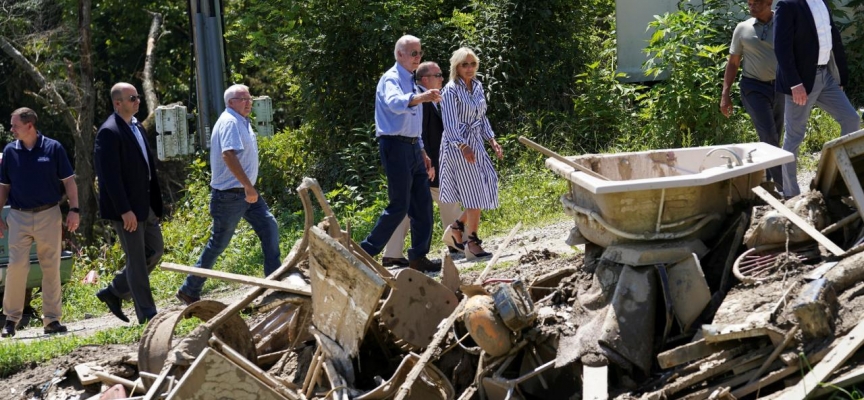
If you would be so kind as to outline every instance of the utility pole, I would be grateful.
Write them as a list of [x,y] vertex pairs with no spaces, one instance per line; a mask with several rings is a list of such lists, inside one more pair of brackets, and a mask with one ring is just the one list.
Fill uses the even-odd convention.
[[223,45],[222,14],[221,0],[189,0],[192,17],[196,74],[197,106],[198,110],[197,121],[198,133],[202,150],[210,147],[210,136],[212,127],[225,106],[223,96],[226,80],[225,51]]

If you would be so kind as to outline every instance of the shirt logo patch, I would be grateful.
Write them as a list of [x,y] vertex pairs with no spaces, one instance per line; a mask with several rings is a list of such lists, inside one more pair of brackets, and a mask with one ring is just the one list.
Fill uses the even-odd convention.
[[45,156],[44,156],[37,158],[37,162],[50,162],[50,161],[49,157]]

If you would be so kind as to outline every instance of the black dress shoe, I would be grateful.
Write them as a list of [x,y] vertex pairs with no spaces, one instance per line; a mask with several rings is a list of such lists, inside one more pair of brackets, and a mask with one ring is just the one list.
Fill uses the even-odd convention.
[[409,266],[409,261],[405,258],[399,257],[401,258],[382,257],[382,266],[387,267],[399,266],[403,267],[405,266]]
[[44,334],[49,334],[64,333],[68,331],[67,327],[62,325],[57,321],[53,321],[43,328]]
[[104,303],[113,314],[118,318],[123,321],[128,323],[129,320],[122,310],[122,303],[121,299],[110,292],[108,288],[100,289],[96,294],[97,298]]
[[409,268],[414,269],[421,272],[435,272],[441,270],[441,264],[440,260],[431,261],[426,256],[410,261]]
[[0,336],[4,337],[11,337],[15,335],[16,331],[16,324],[18,324],[14,321],[6,321],[5,325],[1,333],[0,331]]
[[200,297],[195,297],[188,295],[183,292],[178,290],[178,291],[175,296],[175,297],[187,306],[188,306],[198,301],[200,301]]

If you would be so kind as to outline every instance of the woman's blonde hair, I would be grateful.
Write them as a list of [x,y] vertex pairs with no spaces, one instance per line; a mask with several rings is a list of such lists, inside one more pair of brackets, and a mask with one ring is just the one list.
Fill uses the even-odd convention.
[[451,82],[455,81],[458,76],[457,66],[466,60],[467,58],[472,57],[478,62],[477,69],[479,69],[479,59],[476,55],[473,50],[467,47],[462,47],[454,51],[450,59],[450,80]]

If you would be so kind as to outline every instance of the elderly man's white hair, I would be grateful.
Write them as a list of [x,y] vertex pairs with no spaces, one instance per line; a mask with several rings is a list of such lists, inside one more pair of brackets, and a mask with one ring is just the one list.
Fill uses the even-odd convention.
[[394,52],[394,58],[398,60],[398,52],[402,50],[410,43],[420,43],[420,39],[414,36],[410,35],[405,35],[398,39],[395,45]]
[[235,97],[238,92],[243,91],[249,92],[248,86],[240,84],[235,84],[226,89],[224,93],[224,102],[227,108],[229,100]]

